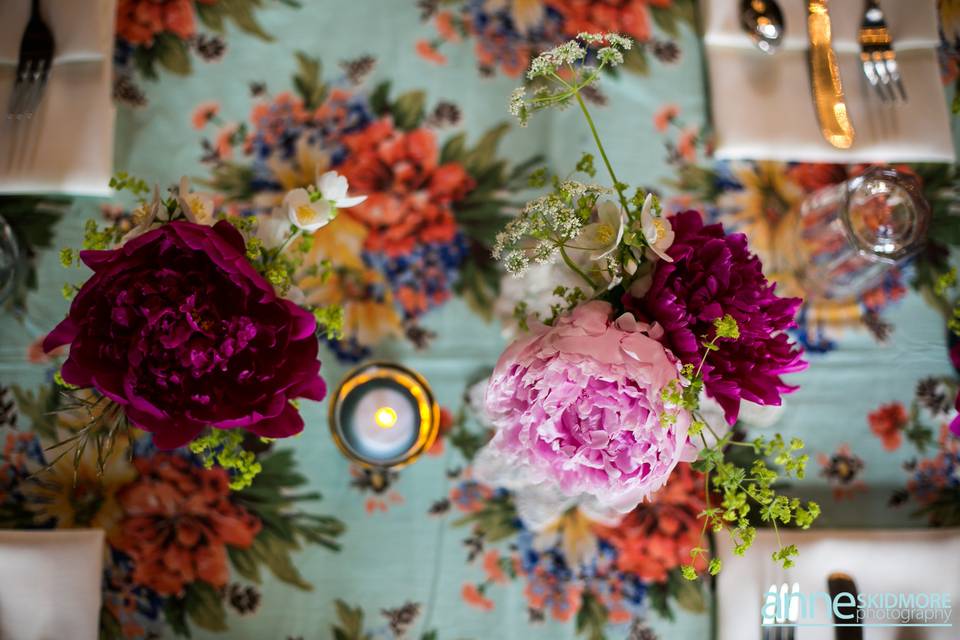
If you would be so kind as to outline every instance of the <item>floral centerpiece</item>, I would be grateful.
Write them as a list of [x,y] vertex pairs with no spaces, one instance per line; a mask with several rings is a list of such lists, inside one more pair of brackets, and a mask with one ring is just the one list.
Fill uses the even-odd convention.
[[[259,467],[250,453],[242,451],[240,429],[262,438],[283,438],[297,434],[305,427],[296,404],[302,398],[321,401],[327,391],[320,372],[318,332],[337,332],[342,309],[302,305],[303,294],[290,283],[311,245],[311,233],[335,219],[338,209],[358,205],[366,198],[347,196],[347,180],[332,171],[319,176],[315,188],[290,190],[271,219],[258,224],[254,218],[233,218],[217,213],[213,197],[191,191],[186,178],[164,198],[155,187],[151,199],[141,199],[129,225],[115,224],[104,229],[88,223],[84,251],[62,250],[64,265],[84,264],[94,272],[82,285],[64,290],[72,300],[68,315],[43,341],[47,352],[69,344],[69,353],[57,379],[89,413],[89,421],[62,445],[73,445],[78,460],[89,445],[95,448],[101,470],[116,440],[131,426],[151,433],[154,445],[163,450],[191,444],[192,450],[233,469],[236,488],[246,486]],[[149,191],[144,182],[121,175],[110,186],[130,189],[142,196]],[[279,239],[268,247],[263,237]]]
[[[695,210],[664,217],[656,197],[618,180],[582,94],[601,74],[622,64],[633,42],[623,36],[581,33],[578,37],[533,59],[527,77],[537,88],[519,87],[510,100],[510,110],[523,124],[540,109],[575,105],[583,112],[613,187],[535,174],[534,186],[551,185],[550,192],[529,202],[498,236],[494,254],[511,274],[520,275],[533,264],[561,264],[579,280],[574,286],[558,285],[551,315],[530,314],[524,302],[515,309],[519,327],[525,331],[501,356],[487,385],[484,406],[495,435],[477,457],[495,462],[478,466],[477,475],[490,484],[545,490],[614,522],[663,488],[682,461],[703,475],[706,506],[699,514],[703,531],[731,534],[740,555],[751,545],[755,532],[753,514],[774,527],[793,524],[807,529],[819,514],[819,506],[779,495],[772,485],[779,477],[803,477],[807,460],[799,440],[786,442],[780,437],[739,442],[723,427],[736,423],[742,402],[779,406],[782,394],[795,390],[781,376],[805,368],[801,350],[787,337],[800,299],[778,297],[742,234],[726,234],[720,225],[705,225]],[[693,548],[682,575],[692,580],[701,566],[716,574],[721,564],[700,544]],[[727,452],[740,445],[755,453],[748,467],[739,466]],[[773,557],[789,567],[798,551],[794,546],[780,548]],[[577,171],[595,177],[594,157],[586,153],[577,165]],[[707,406],[716,402],[725,420],[709,420]],[[773,471],[764,460],[770,457],[781,472]]]

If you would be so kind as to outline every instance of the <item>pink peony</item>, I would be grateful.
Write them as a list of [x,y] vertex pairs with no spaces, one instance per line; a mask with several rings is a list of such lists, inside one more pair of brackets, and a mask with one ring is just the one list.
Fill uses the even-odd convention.
[[[540,324],[512,344],[500,358],[490,380],[485,399],[486,411],[497,432],[488,447],[509,461],[532,483],[556,483],[562,492],[571,496],[590,495],[603,506],[626,512],[664,485],[677,463],[695,459],[697,451],[686,437],[691,418],[688,412],[664,406],[661,391],[672,382],[679,382],[679,361],[657,341],[664,333],[658,325],[639,324],[629,312],[611,321],[611,304],[595,300],[576,308],[552,327]],[[675,423],[665,428],[660,419],[666,411],[676,415]]]

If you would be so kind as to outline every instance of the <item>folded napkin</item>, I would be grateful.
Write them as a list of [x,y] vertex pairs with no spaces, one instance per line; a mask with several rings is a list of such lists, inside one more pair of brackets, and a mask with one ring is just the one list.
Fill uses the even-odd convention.
[[[761,640],[761,606],[772,585],[799,583],[800,593],[828,592],[827,577],[837,571],[853,577],[860,594],[939,594],[950,594],[950,604],[956,610],[960,601],[960,530],[903,530],[780,532],[784,545],[795,544],[801,549],[796,566],[785,571],[771,561],[771,555],[778,546],[772,530],[759,532],[754,545],[745,557],[734,557],[730,542],[722,535],[718,541],[718,554],[724,564],[717,583],[719,640]],[[926,640],[954,640],[960,636],[960,622],[954,612],[947,621],[953,627],[929,628],[870,627],[864,629],[864,636],[870,640],[899,640],[905,638],[922,638]],[[795,640],[833,640],[836,632],[823,597],[815,599],[814,616],[799,620],[800,625],[822,624],[828,626],[796,626]],[[877,624],[877,618],[870,614],[863,622]],[[923,620],[912,616],[913,624],[921,624]],[[887,619],[886,624],[897,624],[897,620]],[[854,613],[847,609],[841,609],[841,613]],[[926,621],[943,623],[942,619]]]
[[8,531],[0,531],[0,638],[12,640],[51,640],[55,639],[94,640],[98,637],[104,548],[104,532],[100,530]]
[[[56,49],[53,64],[39,110],[30,121],[15,122],[0,116],[0,193],[56,192],[83,195],[107,194],[113,161],[114,111],[112,100],[112,65],[113,31],[116,0],[47,0],[41,3],[41,10],[54,36]],[[30,0],[3,0],[3,19],[0,23],[0,108],[5,115],[14,80],[20,41],[29,16]]]
[[772,56],[760,52],[739,25],[739,2],[732,0],[704,0],[704,41],[718,158],[734,158],[832,162],[909,161],[953,162],[955,157],[948,110],[940,77],[936,49],[939,43],[936,0],[886,1],[881,3],[892,37],[902,78],[909,99],[908,103],[883,104],[865,80],[860,62],[857,34],[863,11],[863,3],[850,0],[828,4],[832,21],[833,48],[836,52],[849,113],[857,135],[851,150],[834,149],[822,137],[813,105],[807,59],[806,1],[779,2],[783,11],[786,35],[780,50]]

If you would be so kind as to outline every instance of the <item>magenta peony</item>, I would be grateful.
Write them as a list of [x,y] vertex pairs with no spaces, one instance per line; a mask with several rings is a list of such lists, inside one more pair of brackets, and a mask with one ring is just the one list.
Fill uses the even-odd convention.
[[[691,420],[688,412],[663,406],[662,390],[672,383],[680,384],[678,361],[656,340],[662,332],[658,326],[638,323],[630,313],[611,319],[612,306],[604,301],[592,301],[578,307],[551,327],[540,324],[509,346],[499,360],[488,385],[485,400],[486,413],[497,432],[488,446],[511,462],[530,484],[555,483],[568,496],[590,495],[602,505],[625,513],[663,485],[678,462],[693,460],[698,452],[686,436]],[[666,426],[660,420],[665,411],[677,417],[674,424]]]
[[321,401],[326,387],[319,375],[318,346],[313,315],[276,295],[270,284],[247,262],[243,238],[228,222],[220,221],[213,228],[179,220],[149,232],[114,250],[81,252],[81,260],[95,272],[80,289],[67,316],[44,341],[45,351],[70,343],[70,354],[61,371],[65,382],[82,387],[92,387],[123,407],[132,424],[151,433],[159,448],[173,448],[186,444],[208,426],[225,429],[243,428],[264,437],[286,437],[302,431],[304,421],[290,401],[298,396]]
[[626,295],[623,301],[626,308],[664,327],[664,343],[683,362],[698,366],[703,355],[703,335],[709,340],[714,334],[713,321],[729,313],[738,322],[740,339],[717,341],[718,350],[708,357],[703,372],[705,391],[723,407],[726,419],[732,425],[737,419],[741,398],[764,405],[780,405],[782,394],[797,389],[781,380],[781,374],[803,370],[806,366],[801,350],[791,342],[785,330],[795,325],[794,315],[802,301],[797,298],[780,298],[774,294],[775,285],[767,281],[758,258],[748,250],[747,237],[740,233],[727,235],[720,224],[705,226],[697,211],[686,211],[669,218],[675,233],[674,243],[667,252],[674,262],[658,262],[649,292],[639,299]]

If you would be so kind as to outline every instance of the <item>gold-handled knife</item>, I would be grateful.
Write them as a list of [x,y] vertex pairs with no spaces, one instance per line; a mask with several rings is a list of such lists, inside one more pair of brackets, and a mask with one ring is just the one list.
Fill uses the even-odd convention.
[[828,0],[807,0],[808,18],[807,23],[810,42],[809,59],[809,67],[814,104],[822,134],[828,143],[837,148],[846,149],[852,146],[855,134],[847,109],[836,57],[831,45],[831,23],[827,5]]

